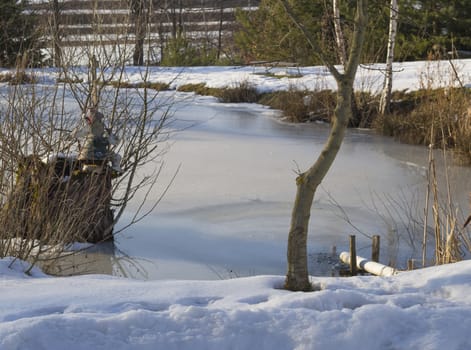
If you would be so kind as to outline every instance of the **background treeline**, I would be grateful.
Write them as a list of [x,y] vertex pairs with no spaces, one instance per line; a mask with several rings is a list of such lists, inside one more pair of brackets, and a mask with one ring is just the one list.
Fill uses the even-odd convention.
[[28,3],[24,1],[10,0],[1,0],[0,5],[0,67],[10,67],[19,64],[21,59],[30,61],[30,63],[39,64],[42,60],[40,48],[41,48],[39,31],[35,19],[28,14],[27,9]]
[[[203,65],[247,63],[258,60],[282,60],[304,65],[320,64],[298,28],[293,26],[278,0],[94,0],[45,0],[39,3],[26,0],[2,0],[0,4],[0,66],[15,66],[21,61],[36,65],[59,65],[55,57],[61,46],[121,43],[137,45],[132,63],[139,64],[147,63],[169,65]],[[462,58],[471,48],[471,2],[467,0],[453,0],[421,1],[399,0],[399,21],[395,55],[396,60],[424,60],[431,54],[455,52]],[[335,57],[338,53],[329,45],[334,35],[332,2],[323,0],[290,0],[294,10],[314,30],[325,51]],[[369,0],[370,16],[367,41],[363,56],[363,62],[383,62],[385,58],[389,21],[389,0]],[[344,28],[348,28],[353,19],[354,0],[340,1],[340,16]]]
[[[401,61],[426,59],[430,54],[438,51],[443,54],[452,51],[458,52],[471,51],[471,0],[453,0],[421,1],[399,0],[399,19],[395,55],[396,59]],[[278,0],[262,0],[257,11],[249,12],[240,11],[236,17],[241,28],[236,35],[236,44],[240,48],[242,57],[246,60],[287,60],[304,65],[320,64],[298,28],[293,26]],[[363,62],[384,62],[388,38],[390,0],[370,0],[369,5],[369,15],[368,34],[363,55]],[[291,2],[294,10],[305,26],[309,23],[310,29],[318,34],[316,40],[326,44],[322,47],[327,51],[333,49],[326,43],[332,42],[334,35],[333,10],[331,1],[296,0]],[[340,19],[343,25],[348,27],[353,20],[354,1],[340,1]],[[338,55],[333,50],[332,55]]]
[[[238,61],[238,54],[234,50],[233,37],[238,25],[235,17],[236,9],[247,11],[255,10],[260,0],[41,0],[4,0],[0,5],[0,41],[3,45],[2,50],[11,59],[0,61],[0,66],[11,66],[17,62],[17,57],[23,57],[26,51],[42,52],[49,60],[30,61],[29,64],[37,64],[60,66],[65,62],[70,63],[66,56],[76,58],[81,47],[92,47],[106,49],[99,55],[106,55],[113,51],[126,51],[130,64],[137,65],[149,64],[178,65],[184,66],[224,64]],[[21,48],[12,46],[12,42],[21,42],[24,38],[35,35],[35,40],[24,44]],[[28,27],[13,18],[12,14],[19,14],[23,22],[28,22]],[[3,47],[9,46],[8,51]]]

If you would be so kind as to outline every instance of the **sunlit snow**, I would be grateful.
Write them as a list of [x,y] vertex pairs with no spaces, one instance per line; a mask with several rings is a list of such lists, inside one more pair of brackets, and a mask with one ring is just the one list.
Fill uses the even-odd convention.
[[[312,281],[318,292],[294,293],[283,290],[286,240],[297,168],[306,168],[314,158],[327,134],[327,125],[288,125],[275,120],[275,112],[261,106],[220,104],[210,97],[193,97],[175,112],[176,129],[189,123],[193,126],[175,134],[172,146],[166,157],[167,166],[162,181],[170,177],[177,166],[181,164],[180,173],[155,214],[131,230],[117,236],[117,246],[139,261],[138,266],[153,267],[142,280],[100,274],[69,277],[49,277],[37,270],[26,276],[21,262],[6,258],[0,261],[0,350],[157,349],[333,349],[431,349],[463,350],[471,348],[471,261],[401,273],[392,277],[358,277],[346,278],[313,276]],[[423,191],[427,149],[398,144],[365,131],[351,130],[332,170],[329,174],[313,208],[310,247],[328,249],[332,244],[343,245],[353,229],[339,213],[333,199],[345,210],[359,228],[369,234],[382,233],[384,222],[372,222],[368,200],[382,188],[389,193]],[[179,84],[204,81],[210,86],[227,86],[247,79],[262,90],[286,89],[296,82],[307,88],[322,85],[333,87],[331,78],[319,67],[302,68],[302,79],[280,79],[257,75],[254,67],[209,67],[180,69],[154,68],[151,79]],[[426,62],[397,64],[395,89],[417,89]],[[454,168],[458,200],[464,211],[471,177],[467,168]],[[357,87],[376,91],[381,85],[381,72],[363,67],[357,80]],[[465,82],[469,82],[470,60],[456,62]],[[135,68],[127,70],[128,81],[136,81],[139,75]],[[44,72],[45,83],[53,82],[52,73]]]

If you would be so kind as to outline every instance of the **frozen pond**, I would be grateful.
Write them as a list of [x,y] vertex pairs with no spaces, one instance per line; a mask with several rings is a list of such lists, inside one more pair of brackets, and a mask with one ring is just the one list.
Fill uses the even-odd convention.
[[[328,126],[323,124],[297,125],[282,123],[275,118],[275,112],[257,105],[241,104],[219,104],[214,98],[200,97],[187,99],[187,94],[176,96],[182,100],[176,107],[173,125],[176,131],[172,138],[172,145],[165,158],[165,170],[161,177],[161,189],[169,181],[177,168],[181,166],[174,182],[155,212],[133,227],[116,236],[116,256],[105,255],[99,259],[105,262],[98,271],[149,279],[216,279],[240,276],[285,273],[287,236],[295,190],[296,171],[306,169],[316,158],[328,134]],[[355,234],[360,255],[370,256],[370,237],[376,233],[382,236],[381,260],[386,263],[404,264],[407,258],[421,256],[420,237],[411,245],[406,212],[416,211],[423,213],[428,151],[425,147],[404,145],[367,131],[349,129],[344,143],[334,165],[317,193],[312,211],[308,249],[312,255],[310,273],[314,275],[324,273],[316,268],[315,260],[318,253],[329,253],[335,244],[337,251],[348,249],[348,235]],[[471,178],[470,168],[451,166],[449,170],[455,203],[464,216],[468,214],[468,194]],[[438,170],[442,172],[444,167],[440,152],[436,152]]]

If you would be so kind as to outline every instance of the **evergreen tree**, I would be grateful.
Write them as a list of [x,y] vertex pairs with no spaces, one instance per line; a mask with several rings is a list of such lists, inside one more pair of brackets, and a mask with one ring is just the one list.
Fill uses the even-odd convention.
[[8,0],[2,0],[0,3],[0,66],[5,67],[11,67],[20,63],[25,64],[37,64],[41,59],[38,45],[39,41],[37,40],[34,16],[30,13],[26,13],[26,1]]
[[[242,58],[246,61],[261,60],[279,60],[294,61],[303,65],[320,63],[313,55],[311,47],[307,44],[305,39],[299,29],[294,26],[281,6],[278,0],[261,0],[258,10],[247,12],[240,10],[236,13],[237,20],[241,28],[235,35],[236,44],[241,51]],[[323,5],[320,1],[298,0],[292,2],[293,8],[303,20],[303,24],[307,22],[312,32],[318,33],[320,38],[324,33],[322,31],[322,24],[325,20]]]
[[[454,50],[471,51],[471,7],[470,0],[398,0],[400,10],[395,55],[395,60],[420,60],[428,58],[431,53],[443,57],[446,52]],[[258,10],[250,12],[238,11],[237,20],[241,29],[235,35],[236,43],[245,61],[262,60],[293,60],[303,65],[322,64],[303,39],[298,28],[292,26],[279,4],[279,0],[261,0]],[[333,48],[331,44],[334,33],[332,6],[330,1],[320,0],[288,0],[310,32],[315,33],[320,47],[327,52]],[[362,62],[385,62],[389,23],[389,0],[371,0],[368,5],[369,19],[366,40],[363,50]],[[352,28],[354,0],[341,0],[340,5],[340,18],[344,35],[348,36]],[[330,51],[329,56],[334,58],[337,52]],[[346,42],[347,50],[350,43]]]
[[471,5],[469,0],[425,0],[421,1],[401,0],[400,5],[401,10],[399,23],[398,50],[398,56],[408,60],[425,59],[430,53],[444,55],[447,51],[456,50],[471,51]]
[[179,31],[174,38],[169,39],[164,49],[161,64],[163,66],[195,66],[214,65],[217,61],[217,50],[214,48],[208,48],[206,44],[200,45],[194,45],[191,40],[192,39],[187,38],[185,34]]
[[[261,0],[258,10],[250,12],[238,11],[236,17],[241,28],[235,35],[235,40],[245,61],[262,60],[287,60],[294,61],[302,65],[323,64],[307,43],[299,29],[293,26],[278,0]],[[341,63],[340,55],[336,46],[331,44],[335,41],[335,32],[332,2],[323,0],[289,0],[290,4],[307,29],[315,35],[318,46],[322,48],[324,57],[330,57],[334,62]],[[384,0],[370,1],[369,11],[371,15],[367,30],[368,34],[363,48],[362,61],[367,62],[377,62],[385,59],[386,53],[389,11],[389,7]],[[345,36],[349,36],[352,31],[355,5],[355,1],[351,0],[340,1],[340,22]],[[346,50],[348,51],[350,43],[346,42]]]

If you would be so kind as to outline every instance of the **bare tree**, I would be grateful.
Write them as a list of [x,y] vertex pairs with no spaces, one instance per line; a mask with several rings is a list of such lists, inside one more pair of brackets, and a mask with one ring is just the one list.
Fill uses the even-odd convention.
[[307,240],[311,209],[315,193],[334,161],[343,141],[348,122],[352,115],[351,106],[351,99],[354,80],[359,63],[364,40],[367,21],[367,0],[357,0],[356,5],[356,13],[348,58],[343,73],[339,72],[331,61],[323,55],[316,42],[314,34],[309,32],[306,28],[298,19],[286,0],[280,0],[286,11],[297,26],[303,33],[306,39],[333,76],[337,83],[337,104],[335,109],[330,133],[321,153],[313,165],[307,170],[299,174],[296,180],[297,191],[292,213],[288,242],[287,261],[288,265],[285,286],[288,290],[299,291],[306,291],[311,290],[307,264]]
[[51,30],[51,34],[50,34],[53,45],[53,62],[56,67],[60,67],[61,63],[61,56],[62,51],[61,44],[61,26],[60,28],[61,22],[60,18],[61,12],[61,7],[59,4],[59,0],[50,0],[50,6],[49,27]]
[[385,78],[379,106],[380,113],[384,115],[389,109],[390,102],[391,98],[393,78],[393,73],[394,51],[396,39],[398,16],[399,16],[398,5],[397,0],[391,0],[390,7],[390,14],[389,31],[386,63]]
[[165,10],[168,22],[171,23],[171,37],[175,39],[183,32],[183,5],[181,0],[169,0],[165,2]]
[[218,61],[221,57],[222,49],[223,23],[224,15],[224,8],[222,0],[220,4],[219,19],[218,37],[217,46],[217,57]]
[[131,17],[134,28],[135,42],[134,46],[133,61],[133,65],[138,66],[142,66],[144,62],[144,43],[146,36],[147,27],[148,27],[152,1],[140,0],[130,0],[130,7]]
[[[132,53],[128,49],[126,40],[119,42],[126,33],[128,28],[123,28],[123,33],[106,34],[101,26],[108,11],[100,13],[95,6],[92,40],[88,39],[81,46],[63,45],[59,79],[52,85],[36,84],[37,80],[33,74],[29,75],[29,80],[22,79],[29,84],[13,84],[0,86],[0,113],[2,117],[0,134],[0,256],[11,255],[30,261],[32,265],[45,259],[50,260],[62,254],[67,243],[75,241],[99,241],[117,233],[114,228],[131,201],[134,205],[122,226],[123,230],[137,222],[153,211],[161,197],[149,194],[155,187],[164,163],[162,157],[166,151],[169,134],[167,130],[173,100],[163,98],[158,90],[149,88],[149,67],[140,67],[141,82],[135,86],[126,84],[126,65]],[[110,152],[118,153],[122,156],[120,176],[116,177],[105,167],[91,174],[83,174],[82,168],[76,169],[73,161],[81,148],[81,141],[70,132],[82,123],[82,113],[90,106],[97,107],[103,113],[108,129],[120,139],[119,143],[111,147]],[[96,227],[106,234],[101,238],[92,238],[93,233]],[[90,62],[88,69],[84,69],[84,62]],[[167,190],[165,184],[159,193],[163,193]],[[20,67],[24,77],[24,67]]]

